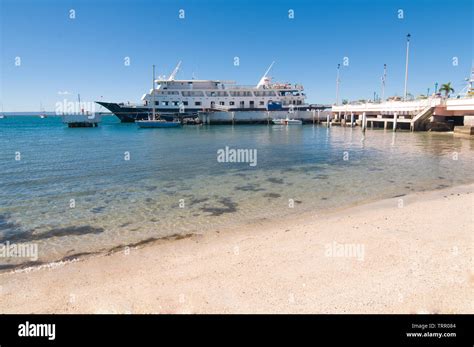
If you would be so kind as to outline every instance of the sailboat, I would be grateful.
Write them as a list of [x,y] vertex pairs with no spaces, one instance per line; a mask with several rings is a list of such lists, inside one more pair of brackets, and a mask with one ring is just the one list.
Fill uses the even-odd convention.
[[2,119],[6,118],[6,116],[3,111],[3,104],[0,106],[2,106],[1,109],[2,107],[2,112],[0,114],[0,119]]
[[41,119],[47,118],[46,112],[44,110],[42,106],[42,103],[40,103],[40,115],[39,115]]
[[[155,113],[155,109],[154,92],[152,94],[153,100],[152,104],[153,106],[151,117],[149,114],[147,120],[138,120],[134,122],[141,128],[174,128],[179,127],[183,124],[176,118],[171,121],[164,120],[159,118]],[[153,65],[153,86],[152,90],[154,91],[155,87],[155,65]]]

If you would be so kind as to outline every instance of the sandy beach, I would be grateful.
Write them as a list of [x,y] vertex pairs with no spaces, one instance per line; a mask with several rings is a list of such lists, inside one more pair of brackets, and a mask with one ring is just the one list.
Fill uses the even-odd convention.
[[324,213],[301,214],[282,221],[263,220],[258,223],[247,224],[236,230],[217,230],[211,233],[193,235],[177,240],[161,240],[135,247],[126,247],[112,254],[84,258],[62,265],[0,274],[0,313],[474,313],[473,269],[474,219],[474,184],[429,192],[423,192]]

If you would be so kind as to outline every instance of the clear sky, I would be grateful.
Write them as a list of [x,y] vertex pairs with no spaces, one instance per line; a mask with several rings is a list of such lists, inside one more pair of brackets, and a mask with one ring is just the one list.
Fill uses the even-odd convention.
[[[256,84],[270,63],[276,61],[271,74],[278,81],[303,83],[310,103],[331,103],[335,101],[336,66],[347,57],[349,65],[341,68],[340,99],[373,98],[373,92],[381,93],[381,78],[384,62],[388,67],[386,95],[403,95],[405,62],[406,34],[411,33],[409,80],[409,92],[415,95],[426,94],[428,87],[433,92],[435,82],[451,82],[456,92],[465,85],[464,79],[469,76],[473,54],[473,9],[471,0],[447,0],[309,1],[182,0],[178,1],[84,0],[1,0],[1,100],[5,111],[39,111],[40,101],[47,111],[54,110],[55,104],[65,98],[75,100],[79,92],[83,100],[125,101],[138,102],[143,94],[151,88],[151,64],[157,64],[157,74],[169,74],[179,59],[183,61],[178,78],[192,78],[234,80],[241,84]],[[240,66],[234,66],[234,57],[239,57]],[[179,19],[180,9],[184,10],[184,19]],[[71,9],[75,11],[75,18],[71,20]],[[294,18],[289,18],[289,10],[293,10]],[[129,67],[125,64],[127,56],[130,60]]]

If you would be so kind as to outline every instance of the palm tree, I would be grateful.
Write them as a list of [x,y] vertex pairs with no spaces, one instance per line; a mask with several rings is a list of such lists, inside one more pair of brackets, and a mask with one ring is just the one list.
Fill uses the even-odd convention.
[[451,86],[451,82],[449,82],[445,84],[442,84],[441,88],[438,90],[441,92],[445,91],[445,96],[448,97],[449,95],[449,93],[454,92],[454,90]]

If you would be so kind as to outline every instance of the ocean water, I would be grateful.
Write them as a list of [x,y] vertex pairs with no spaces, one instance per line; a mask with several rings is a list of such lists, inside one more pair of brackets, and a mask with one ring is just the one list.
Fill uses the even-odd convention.
[[[437,189],[474,182],[474,140],[457,138],[445,133],[417,133],[368,130],[364,136],[360,128],[328,128],[321,126],[186,126],[180,129],[138,129],[135,124],[120,124],[113,116],[105,118],[98,128],[70,129],[62,124],[60,118],[12,117],[0,120],[0,243],[35,244],[38,248],[38,263],[56,261],[83,253],[106,252],[117,247],[165,237],[217,231],[221,228],[312,211],[323,213],[328,210],[388,197],[401,196],[412,192]],[[217,151],[226,148],[257,150],[257,164],[252,166],[247,163],[222,163],[217,160]],[[0,269],[6,270],[25,263],[33,264],[31,259],[0,256]]]

